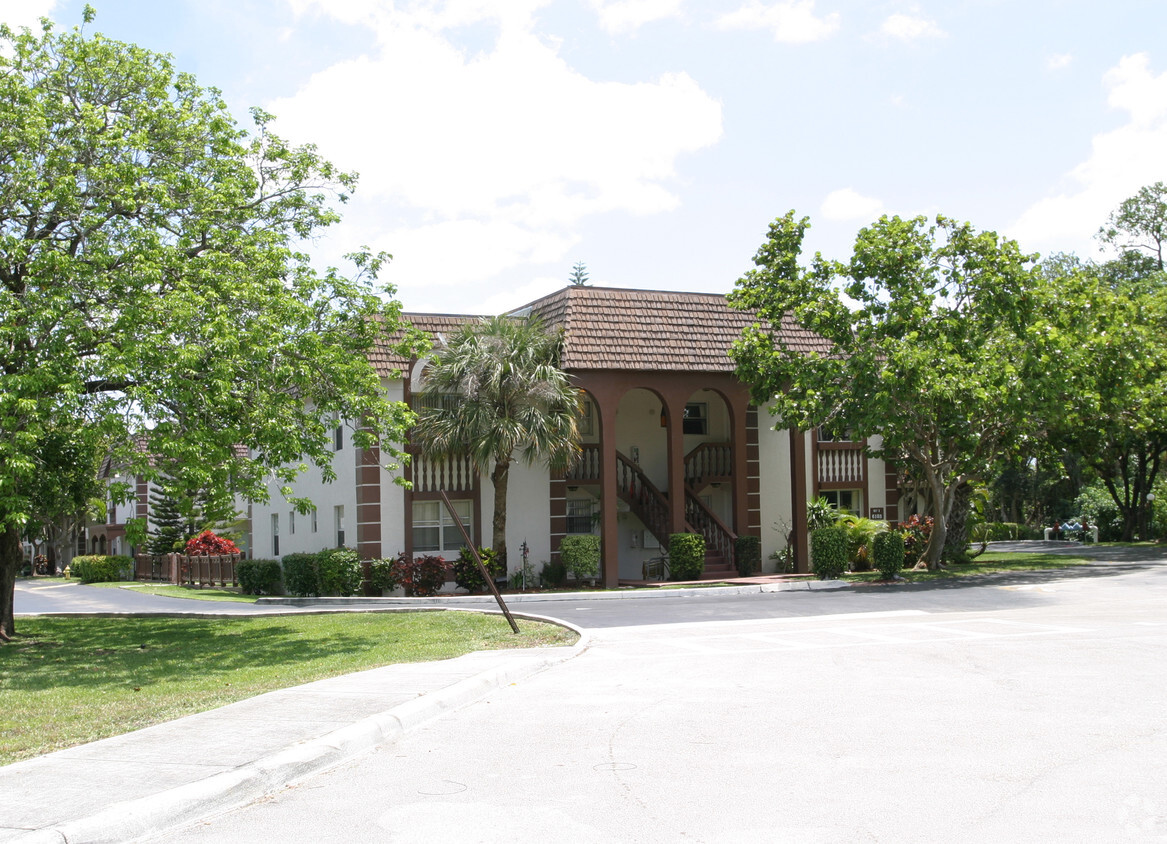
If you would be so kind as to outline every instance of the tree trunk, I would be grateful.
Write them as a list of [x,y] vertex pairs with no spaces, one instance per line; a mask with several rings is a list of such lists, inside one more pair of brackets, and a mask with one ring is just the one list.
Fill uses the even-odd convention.
[[507,494],[509,475],[509,461],[500,461],[496,463],[491,475],[494,491],[494,500],[492,546],[496,559],[502,565],[502,569],[506,572],[507,553],[506,544]]
[[946,521],[946,537],[943,554],[945,560],[950,561],[966,560],[969,533],[968,518],[971,510],[972,492],[972,485],[966,481],[960,484],[956,489],[954,494],[950,512]]
[[14,620],[14,591],[15,581],[23,559],[19,528],[9,527],[0,532],[0,640],[7,641],[15,635]]
[[947,535],[947,516],[951,506],[952,497],[950,491],[945,486],[940,476],[932,466],[925,464],[924,469],[927,488],[931,495],[931,506],[925,511],[925,515],[933,515],[933,526],[929,541],[923,555],[917,563],[915,568],[939,569]]

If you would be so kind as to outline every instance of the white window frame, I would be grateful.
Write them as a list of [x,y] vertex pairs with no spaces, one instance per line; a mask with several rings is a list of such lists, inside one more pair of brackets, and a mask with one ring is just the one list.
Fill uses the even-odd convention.
[[[460,532],[441,501],[432,499],[424,499],[412,501],[411,525],[413,548],[414,554],[456,555],[465,543]],[[469,534],[473,535],[474,508],[472,499],[459,499],[450,501]],[[418,530],[437,530],[437,548],[431,542],[418,542]]]

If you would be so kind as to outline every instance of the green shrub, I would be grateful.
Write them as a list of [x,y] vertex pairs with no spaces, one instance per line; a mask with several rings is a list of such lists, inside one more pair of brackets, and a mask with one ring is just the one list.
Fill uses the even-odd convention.
[[705,557],[705,540],[702,535],[693,533],[676,533],[669,536],[669,561],[670,579],[676,581],[687,581],[700,579],[704,569]]
[[567,572],[572,573],[578,581],[598,576],[600,566],[601,541],[599,536],[587,534],[576,534],[564,537],[561,543],[560,556]]
[[[472,593],[481,593],[490,591],[488,585],[483,579],[473,555],[468,547],[463,546],[460,550],[458,558],[453,563],[454,578],[457,585]],[[492,549],[486,548],[478,548],[484,566],[491,577],[497,579],[502,577],[506,574],[505,563],[497,558]]]
[[847,562],[847,530],[839,525],[817,529],[810,534],[811,544],[812,570],[822,580],[838,578],[845,570]]
[[370,565],[370,577],[369,582],[374,592],[378,595],[395,590],[400,584],[395,577],[394,559],[374,559]]
[[310,553],[294,553],[283,555],[282,560],[284,585],[288,594],[299,597],[312,597],[321,595],[321,589],[317,559],[318,555]]
[[527,561],[522,564],[521,568],[511,572],[508,578],[508,587],[513,590],[522,590],[536,588],[539,584],[539,579],[534,570],[533,564]]
[[267,559],[247,559],[239,561],[236,565],[236,572],[241,591],[245,594],[256,595],[282,595],[282,574],[279,562]]
[[540,581],[542,585],[552,588],[562,588],[566,582],[567,576],[567,571],[565,565],[560,561],[553,561],[551,562],[544,562],[540,574]]
[[356,551],[344,547],[320,552],[315,556],[319,580],[319,595],[349,597],[359,593],[362,577],[359,556]]
[[129,556],[99,555],[75,556],[70,563],[72,575],[78,577],[83,583],[104,582],[116,582],[122,580],[129,580],[133,578],[133,560]]
[[427,597],[435,594],[446,584],[446,561],[441,556],[419,556],[412,560],[403,552],[393,562],[392,574],[408,597]]
[[929,541],[933,527],[934,519],[930,516],[921,518],[918,514],[913,514],[908,520],[898,523],[895,529],[903,536],[905,545],[905,556],[904,565],[908,567],[913,566],[924,553]]
[[736,565],[741,576],[748,577],[758,572],[761,566],[761,541],[759,537],[746,535],[737,537],[734,550]]
[[819,497],[807,503],[807,527],[808,533],[823,527],[832,526],[837,521],[840,514],[824,497]]
[[1042,539],[1045,532],[1041,529],[1018,523],[998,522],[989,522],[974,526],[970,530],[970,539],[975,542],[992,541],[1009,541],[1035,539]]
[[847,560],[853,571],[866,571],[871,569],[871,551],[873,538],[888,529],[887,523],[881,520],[874,520],[850,514],[842,514],[837,523],[846,529],[847,535]]
[[873,546],[873,560],[875,568],[879,571],[884,580],[892,580],[898,572],[902,569],[904,561],[904,544],[903,537],[900,533],[893,531],[876,534],[872,540]]

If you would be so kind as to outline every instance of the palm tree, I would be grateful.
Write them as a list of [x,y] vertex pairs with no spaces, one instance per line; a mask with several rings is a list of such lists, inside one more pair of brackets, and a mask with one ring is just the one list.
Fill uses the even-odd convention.
[[[425,455],[435,458],[469,457],[481,472],[489,471],[494,490],[492,549],[500,560],[506,561],[506,500],[510,464],[518,457],[529,465],[543,461],[553,468],[565,468],[579,451],[579,391],[570,384],[567,374],[559,368],[560,336],[546,332],[538,319],[497,316],[464,326],[438,350],[426,372],[421,406],[413,440]],[[454,393],[460,398],[453,402],[442,399]]]

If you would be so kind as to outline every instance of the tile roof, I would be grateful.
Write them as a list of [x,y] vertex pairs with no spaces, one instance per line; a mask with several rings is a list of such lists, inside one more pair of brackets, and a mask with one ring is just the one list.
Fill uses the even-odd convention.
[[[724,295],[716,294],[570,286],[526,306],[549,326],[564,329],[563,367],[568,370],[623,370],[733,372],[735,367],[728,354],[732,342],[741,336],[742,330],[756,321],[755,313],[730,308]],[[826,343],[820,337],[797,326],[791,319],[785,319],[780,329],[789,347],[802,352],[827,351]]]
[[[560,328],[564,331],[563,367],[568,370],[618,370],[734,372],[734,366],[727,353],[732,343],[755,319],[754,313],[730,308],[724,295],[579,286],[569,286],[511,312],[518,314],[529,311],[539,316],[549,328]],[[404,314],[402,318],[429,335],[448,334],[481,317],[472,315]],[[788,345],[794,350],[827,352],[825,341],[786,318],[780,329]],[[381,376],[391,377],[394,370],[405,370],[409,364],[391,345],[401,334],[380,343],[370,359]]]
[[[369,358],[379,376],[389,378],[394,377],[396,371],[405,371],[410,364],[410,360],[402,355],[394,346],[404,336],[404,332],[397,332],[392,335],[379,341]],[[422,332],[432,337],[439,335],[449,335],[465,324],[475,321],[481,317],[470,315],[422,314],[404,313],[403,319]]]

